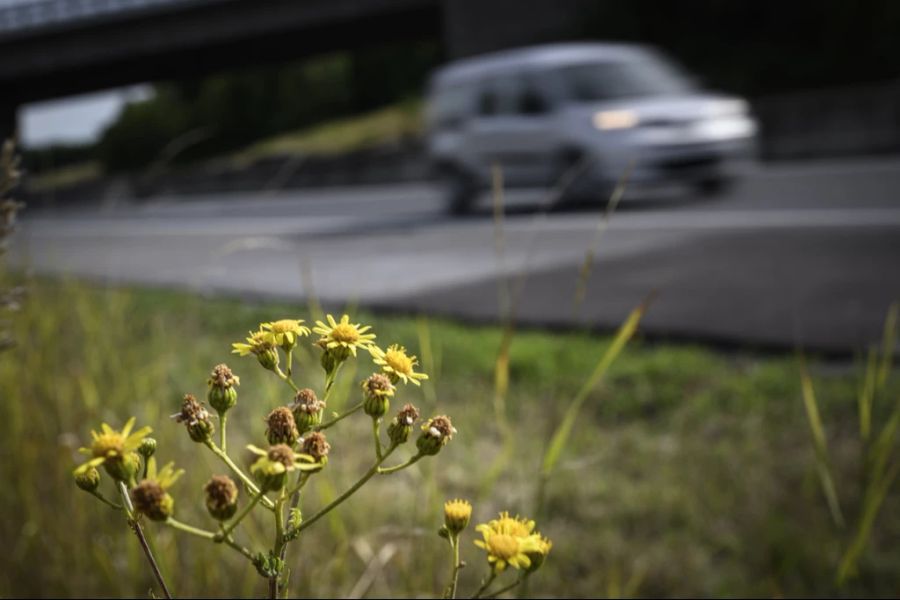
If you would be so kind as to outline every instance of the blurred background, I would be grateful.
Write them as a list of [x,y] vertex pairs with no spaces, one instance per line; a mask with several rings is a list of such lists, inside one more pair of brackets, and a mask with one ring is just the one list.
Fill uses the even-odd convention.
[[[256,322],[350,307],[417,352],[433,376],[417,402],[459,416],[461,431],[474,435],[438,465],[405,476],[403,490],[384,485],[315,535],[329,554],[327,581],[305,573],[298,582],[313,595],[412,595],[439,588],[444,566],[431,532],[443,497],[469,494],[484,519],[500,509],[536,510],[533,476],[550,433],[609,342],[608,336],[644,299],[653,298],[616,372],[587,398],[585,418],[542,509],[555,558],[528,593],[545,596],[896,594],[900,496],[886,488],[877,528],[867,530],[855,579],[838,590],[834,572],[872,511],[865,465],[876,437],[892,454],[898,425],[897,378],[890,374],[900,286],[900,5],[894,2],[631,2],[519,0],[0,0],[0,137],[16,135],[25,176],[13,195],[28,205],[8,252],[4,280],[29,289],[19,311],[5,321],[18,345],[0,357],[5,487],[0,532],[12,545],[0,560],[0,595],[130,595],[151,585],[132,539],[70,484],[75,449],[103,419],[118,427],[132,412],[155,427],[176,461],[196,450],[164,421],[184,392],[201,390],[207,371]],[[216,579],[216,552],[161,533],[164,567],[188,595],[256,593],[256,574],[234,582]],[[844,520],[822,497],[800,386],[796,352],[810,352]],[[204,518],[196,492],[214,463],[200,461],[182,490],[186,515]],[[320,494],[325,502],[363,466],[350,460]],[[263,412],[283,401],[274,386],[252,377]],[[510,369],[509,403],[498,401],[493,377],[502,364]],[[380,503],[376,530],[358,510],[386,496],[400,508]],[[248,405],[244,441],[258,439],[262,426]],[[412,533],[385,525],[414,513]],[[386,544],[391,556],[379,567],[375,551]],[[861,426],[862,406],[870,406],[871,428]],[[522,441],[512,450],[507,419]]]

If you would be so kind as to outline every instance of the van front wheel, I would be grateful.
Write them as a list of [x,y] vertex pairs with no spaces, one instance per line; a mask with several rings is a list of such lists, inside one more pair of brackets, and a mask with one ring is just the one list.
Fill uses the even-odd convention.
[[469,177],[457,171],[445,170],[440,177],[447,212],[452,215],[463,215],[468,213],[472,210],[476,196],[476,187]]

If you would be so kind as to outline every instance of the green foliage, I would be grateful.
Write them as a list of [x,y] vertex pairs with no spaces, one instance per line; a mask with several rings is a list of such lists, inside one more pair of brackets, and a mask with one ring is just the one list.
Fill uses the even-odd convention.
[[[645,596],[784,596],[833,594],[834,570],[843,553],[812,467],[815,461],[794,360],[632,340],[598,388],[590,391],[548,488],[541,531],[554,540],[553,553],[529,591],[536,596],[592,596],[621,593]],[[139,546],[107,508],[72,486],[71,469],[82,459],[74,453],[92,426],[103,420],[120,425],[129,414],[156,426],[154,436],[170,458],[196,451],[180,426],[165,419],[177,410],[184,391],[203,391],[196,367],[228,360],[227,345],[249,324],[306,311],[304,306],[262,304],[150,290],[130,291],[34,281],[28,303],[13,324],[20,345],[0,357],[0,451],[5,467],[0,495],[0,534],[9,544],[0,558],[0,596],[127,596],[153,585]],[[359,315],[384,338],[423,348],[423,369],[433,375],[413,401],[428,415],[440,405],[452,413],[459,433],[440,458],[371,484],[346,506],[300,536],[291,565],[291,588],[319,597],[345,596],[362,580],[368,596],[411,596],[446,584],[447,562],[433,547],[447,489],[473,501],[473,523],[492,518],[502,508],[531,515],[535,481],[549,436],[611,340],[591,335],[523,331],[516,334],[509,351],[508,419],[519,440],[515,457],[487,491],[471,478],[501,449],[502,438],[492,418],[494,361],[503,333],[498,327],[470,327],[445,321]],[[258,574],[244,570],[242,557],[231,550],[210,551],[207,541],[160,528],[151,535],[165,577],[182,596],[258,595]],[[859,390],[859,376],[848,365],[810,363],[835,481],[859,479],[857,406],[848,400]],[[884,491],[879,518],[845,593],[854,596],[893,595],[900,585],[896,564],[900,561],[900,497],[895,486]],[[334,446],[322,488],[311,499],[323,507],[367,469],[372,442],[368,423],[348,419],[348,441]],[[185,522],[209,520],[201,493],[209,472],[225,473],[214,455],[199,454],[171,493]],[[283,384],[258,368],[242,368],[232,360],[241,377],[241,405],[265,411],[285,402]],[[481,572],[471,566],[484,557],[470,542],[462,545],[461,590],[477,588]],[[362,372],[338,380],[330,411],[351,407]],[[263,439],[265,423],[253,418],[246,426],[232,427],[230,448]],[[271,538],[271,519],[251,515],[242,522],[251,541]],[[857,515],[865,500],[859,487],[839,489],[845,515]],[[872,432],[880,432],[894,408],[889,402],[872,404]],[[897,398],[900,382],[888,376],[883,398]],[[315,354],[298,352],[303,368],[315,368]],[[400,515],[411,528],[375,527],[372,523],[394,523]],[[235,462],[248,467],[251,456],[240,455]],[[431,340],[427,362],[422,337]]]

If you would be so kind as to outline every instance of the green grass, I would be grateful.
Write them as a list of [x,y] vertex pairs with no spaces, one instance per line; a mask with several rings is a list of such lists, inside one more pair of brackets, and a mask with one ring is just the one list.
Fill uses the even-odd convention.
[[234,160],[240,164],[274,156],[293,155],[315,155],[324,156],[342,154],[398,141],[421,133],[421,118],[422,104],[420,100],[410,100],[360,115],[331,121],[299,130],[280,134],[257,142],[234,155]]
[[[601,385],[589,394],[546,491],[545,514],[538,527],[554,541],[553,552],[528,589],[535,596],[833,595],[835,571],[851,532],[836,532],[820,489],[795,359],[787,357],[719,353],[701,346],[645,343],[638,337],[618,357]],[[260,369],[253,359],[229,356],[229,345],[260,321],[289,316],[309,318],[306,306],[244,302],[154,290],[106,289],[33,280],[27,306],[12,322],[20,346],[0,356],[0,537],[0,596],[143,596],[153,584],[137,543],[116,514],[73,486],[71,471],[91,429],[104,420],[118,427],[131,415],[154,427],[160,461],[174,460],[189,472],[173,489],[179,519],[209,528],[200,489],[210,474],[225,472],[170,419],[185,391],[202,395],[210,366],[226,360],[242,378],[238,405],[229,416],[230,449],[263,442],[263,415],[291,398],[282,384]],[[516,444],[513,459],[489,486],[482,485],[503,441],[493,416],[493,367],[503,331],[496,327],[469,327],[446,321],[359,314],[356,319],[373,324],[382,343],[397,340],[421,356],[433,378],[420,390],[404,388],[394,405],[413,400],[428,414],[450,413],[460,433],[441,454],[395,476],[378,479],[291,545],[292,593],[316,597],[348,594],[364,573],[370,555],[389,546],[395,553],[368,590],[368,596],[439,594],[448,572],[447,548],[436,535],[444,498],[470,498],[479,522],[504,509],[529,515],[534,509],[535,485],[549,436],[611,342],[607,337],[527,331],[517,333],[510,348],[507,411]],[[263,595],[264,582],[231,551],[148,524],[165,572],[177,596]],[[856,397],[861,375],[851,365],[810,362],[838,493],[848,516],[861,501]],[[844,591],[851,595],[893,596],[900,587],[900,493],[891,489],[859,565],[860,574]],[[369,464],[372,444],[367,419],[360,414],[328,434],[333,447],[328,468],[309,485],[307,515],[350,484]],[[471,530],[463,544],[462,596],[469,594],[485,570]],[[883,423],[900,389],[896,376],[872,405],[872,427]],[[271,521],[260,514],[238,539],[261,546],[271,537]],[[354,401],[356,381],[367,373],[349,371],[330,410]],[[318,386],[321,378],[308,353],[298,383]],[[422,332],[431,340],[429,349],[420,346]]]

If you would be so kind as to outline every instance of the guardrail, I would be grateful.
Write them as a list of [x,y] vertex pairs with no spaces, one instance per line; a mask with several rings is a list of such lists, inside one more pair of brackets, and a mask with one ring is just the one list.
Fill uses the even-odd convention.
[[8,6],[0,7],[0,34],[35,29],[132,11],[188,2],[190,0],[25,0]]

